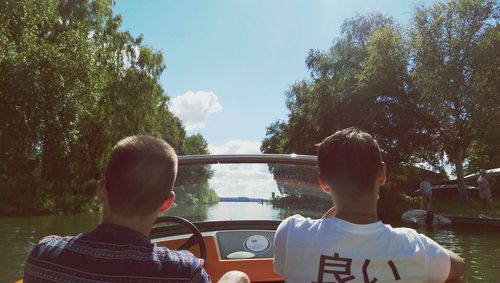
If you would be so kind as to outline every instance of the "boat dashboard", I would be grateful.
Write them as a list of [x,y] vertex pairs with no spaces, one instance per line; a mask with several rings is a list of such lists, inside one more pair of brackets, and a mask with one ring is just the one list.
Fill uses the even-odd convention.
[[[245,272],[250,278],[252,282],[283,282],[283,278],[273,272],[273,268],[272,263],[274,251],[274,235],[280,221],[266,220],[239,220],[235,221],[220,221],[193,223],[200,230],[206,249],[206,259],[205,266],[206,270],[211,277],[212,281],[216,282],[225,273],[232,270],[237,270]],[[165,246],[171,249],[177,249],[192,238],[190,233],[180,225],[176,224],[166,226],[154,227],[151,234],[152,241],[161,246]],[[200,257],[200,245],[193,245],[189,250]]]
[[226,231],[216,232],[214,235],[217,245],[220,259],[239,259],[262,258],[273,258],[274,251],[273,247],[274,231],[268,231],[260,230],[256,231],[252,230],[242,230],[238,231]]

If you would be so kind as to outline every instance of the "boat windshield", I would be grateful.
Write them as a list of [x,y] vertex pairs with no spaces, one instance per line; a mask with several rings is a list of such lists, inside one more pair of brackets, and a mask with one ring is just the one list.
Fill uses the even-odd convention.
[[176,197],[175,205],[163,214],[179,216],[194,222],[235,220],[281,220],[291,215],[299,213],[305,216],[313,218],[321,217],[327,209],[331,207],[331,200],[328,194],[322,191],[318,183],[316,166],[309,164],[296,164],[271,162],[263,163],[231,163],[209,164],[184,164],[180,161],[178,176],[174,190]]

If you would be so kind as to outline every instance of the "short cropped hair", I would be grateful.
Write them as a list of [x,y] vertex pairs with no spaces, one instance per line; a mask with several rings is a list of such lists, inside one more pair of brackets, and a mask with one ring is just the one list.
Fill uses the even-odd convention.
[[113,150],[105,171],[105,184],[110,207],[112,211],[125,216],[142,216],[153,212],[158,209],[167,198],[173,187],[177,172],[177,156],[173,148],[164,140],[148,136],[139,135],[127,137],[118,142]]
[[333,188],[341,195],[353,197],[360,193],[365,193],[375,189],[376,181],[382,160],[379,146],[372,136],[355,127],[352,127],[336,132],[323,140],[320,144],[317,152],[319,173],[321,179]]

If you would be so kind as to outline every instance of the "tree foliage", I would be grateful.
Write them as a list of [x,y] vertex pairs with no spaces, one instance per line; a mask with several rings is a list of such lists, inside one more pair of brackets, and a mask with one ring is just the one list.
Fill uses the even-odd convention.
[[371,14],[348,19],[342,26],[342,36],[334,41],[333,46],[326,52],[311,50],[305,62],[311,74],[310,79],[295,83],[286,94],[287,107],[290,111],[288,122],[279,121],[272,124],[267,128],[267,136],[262,145],[263,152],[296,152],[314,154],[316,150],[314,144],[320,141],[334,131],[355,125],[375,135],[384,152],[385,160],[392,165],[407,164],[416,160],[412,153],[421,150],[423,143],[430,142],[421,123],[417,123],[411,114],[418,115],[415,106],[417,97],[407,70],[406,65],[409,55],[400,27],[395,24],[393,19],[377,14]]
[[[17,176],[32,176],[19,179],[30,178],[44,185],[34,186],[27,192],[41,197],[34,198],[24,206],[47,211],[74,211],[93,198],[95,187],[81,185],[99,178],[114,144],[123,137],[136,134],[147,134],[163,138],[181,153],[186,150],[190,152],[206,150],[206,143],[201,136],[186,139],[185,131],[180,121],[169,111],[168,100],[158,80],[165,67],[162,53],[144,45],[142,36],[134,37],[129,32],[120,30],[121,17],[112,13],[112,0],[7,0],[0,3],[0,168],[2,176],[10,181]],[[14,207],[18,198],[10,199],[1,199]],[[7,193],[4,186],[0,194]]]
[[[214,171],[212,170],[210,165],[190,165],[186,166],[180,166],[178,172],[176,183],[176,195],[177,203],[192,205],[193,204],[211,204],[218,203],[219,199],[216,193],[209,185],[209,180],[213,177]],[[208,144],[201,134],[196,134],[186,138],[183,145],[181,153],[187,155],[209,154]]]
[[412,75],[418,84],[418,89],[421,94],[420,102],[424,113],[435,122],[435,138],[439,143],[441,151],[445,152],[455,166],[460,191],[465,192],[463,163],[467,157],[467,151],[472,142],[481,140],[488,132],[499,130],[500,123],[494,121],[500,121],[500,98],[498,94],[500,90],[498,81],[500,40],[499,9],[498,2],[487,0],[458,0],[446,2],[438,2],[429,7],[418,7],[415,11],[412,24],[410,28],[411,36],[410,44],[412,51]]
[[314,144],[336,131],[351,126],[356,126],[373,134],[380,144],[386,162],[394,175],[405,175],[408,168],[425,161],[443,172],[442,161],[446,155],[456,166],[459,179],[463,178],[462,164],[468,156],[474,164],[486,154],[495,154],[493,133],[500,133],[500,101],[498,81],[500,30],[498,24],[499,7],[497,2],[486,0],[452,0],[448,2],[438,2],[429,7],[417,6],[413,13],[413,21],[405,27],[398,24],[392,19],[377,13],[357,16],[346,20],[341,28],[341,36],[335,40],[328,51],[310,50],[305,62],[310,74],[310,78],[294,83],[285,94],[289,113],[287,121],[276,121],[267,127],[261,150],[270,153],[299,153],[314,154],[316,150]]

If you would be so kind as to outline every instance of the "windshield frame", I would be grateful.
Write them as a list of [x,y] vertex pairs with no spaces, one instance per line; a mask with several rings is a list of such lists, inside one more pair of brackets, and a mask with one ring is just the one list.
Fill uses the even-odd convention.
[[236,164],[241,163],[275,163],[282,164],[305,165],[317,166],[317,157],[312,155],[284,154],[205,154],[201,155],[186,155],[178,156],[178,165],[213,164],[223,164],[232,163]]

